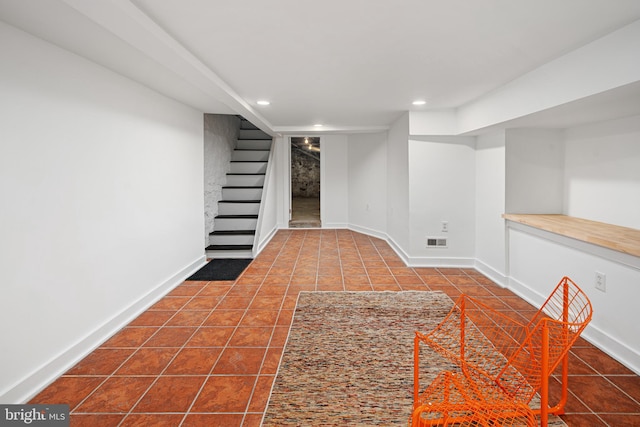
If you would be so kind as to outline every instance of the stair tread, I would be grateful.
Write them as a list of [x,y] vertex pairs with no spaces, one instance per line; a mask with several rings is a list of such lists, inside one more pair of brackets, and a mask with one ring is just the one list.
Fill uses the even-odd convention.
[[255,235],[256,230],[225,230],[223,231],[214,231],[208,234],[211,235]]
[[229,214],[227,215],[218,215],[214,217],[217,218],[221,218],[225,219],[232,218],[236,218],[253,219],[258,218],[258,214]]
[[251,250],[253,247],[253,245],[210,245],[206,247],[206,250]]

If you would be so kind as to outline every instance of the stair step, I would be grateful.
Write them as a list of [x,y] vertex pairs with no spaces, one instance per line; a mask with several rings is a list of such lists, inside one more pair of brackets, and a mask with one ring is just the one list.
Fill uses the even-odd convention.
[[253,245],[209,245],[206,249],[207,251],[222,250],[228,251],[229,250],[251,250],[253,247]]
[[267,139],[271,140],[272,138],[271,136],[261,130],[257,129],[240,129],[239,131],[239,135],[238,139]]
[[266,162],[268,159],[270,151],[268,150],[241,150],[235,149],[231,156],[231,161],[262,161]]
[[236,230],[214,231],[209,234],[209,242],[214,245],[252,245],[254,241],[256,232],[253,228],[252,230]]
[[261,199],[262,195],[263,187],[241,187],[222,187],[222,198],[225,200],[252,200]]
[[262,150],[260,149],[270,150],[272,143],[272,139],[243,139],[241,140],[237,140],[236,145],[236,149],[255,149]]
[[258,218],[258,215],[250,214],[241,214],[239,215],[230,214],[226,215],[218,215],[214,218],[218,219],[222,218],[224,219],[243,218],[249,218],[253,219]]
[[255,230],[257,226],[258,215],[223,215],[215,217],[214,222],[214,231],[248,230]]
[[260,210],[260,200],[238,200],[234,201],[225,200],[218,202],[218,215],[257,215]]
[[240,129],[253,130],[258,130],[259,128],[254,125],[249,121],[245,119],[242,119],[240,125]]
[[258,174],[245,174],[231,173],[227,174],[226,185],[228,187],[263,187],[265,179],[265,174],[260,173]]
[[214,231],[208,234],[211,235],[255,235],[256,230],[227,230],[225,231]]
[[208,257],[213,258],[253,258],[253,245],[211,245],[206,248],[206,253]]
[[267,165],[267,161],[230,161],[230,173],[266,173]]

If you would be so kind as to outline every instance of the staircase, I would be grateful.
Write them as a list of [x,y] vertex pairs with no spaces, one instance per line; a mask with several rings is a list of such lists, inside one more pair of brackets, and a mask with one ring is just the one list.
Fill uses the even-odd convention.
[[214,230],[209,235],[209,245],[206,249],[207,258],[253,258],[252,253],[267,165],[272,142],[272,137],[242,118],[236,147],[231,157],[230,168],[225,185],[222,189],[222,198],[218,203],[218,214],[214,219]]

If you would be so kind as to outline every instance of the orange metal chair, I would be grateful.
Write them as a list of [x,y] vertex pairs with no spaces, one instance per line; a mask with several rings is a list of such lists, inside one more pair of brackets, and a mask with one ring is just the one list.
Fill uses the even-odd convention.
[[[548,413],[562,414],[567,399],[568,361],[569,350],[592,318],[592,306],[585,293],[568,277],[564,277],[529,323],[523,323],[467,295],[461,295],[443,321],[431,332],[424,334],[417,332],[414,341],[414,398],[413,413],[409,421],[409,426],[451,426],[536,425],[535,415],[539,416],[541,426],[547,426]],[[455,369],[443,372],[421,393],[419,382],[421,342],[451,361]],[[549,408],[549,376],[562,364],[562,384],[560,402]],[[532,401],[539,393],[539,408],[533,409]]]

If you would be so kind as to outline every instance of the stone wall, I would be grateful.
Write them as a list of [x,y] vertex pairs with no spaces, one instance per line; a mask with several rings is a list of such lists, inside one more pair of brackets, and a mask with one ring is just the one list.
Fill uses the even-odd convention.
[[319,160],[304,154],[292,146],[291,155],[291,189],[293,197],[320,197],[320,162]]
[[222,188],[226,183],[226,175],[229,170],[231,156],[236,144],[239,132],[240,120],[237,116],[230,115],[204,114],[204,197],[205,219],[205,242],[209,243],[209,234],[214,228],[214,219],[218,212],[218,201],[222,199]]

